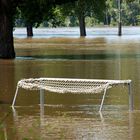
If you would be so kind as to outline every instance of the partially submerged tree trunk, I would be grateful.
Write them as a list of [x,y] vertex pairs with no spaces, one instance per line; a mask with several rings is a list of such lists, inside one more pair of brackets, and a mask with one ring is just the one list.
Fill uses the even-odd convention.
[[11,0],[0,0],[0,58],[8,58],[10,59],[15,58],[15,54],[13,42],[13,26],[12,22],[13,22],[12,20],[13,16],[11,10],[12,12]]
[[86,36],[86,30],[85,23],[85,19],[84,15],[80,14],[82,15],[79,15],[79,20],[80,32],[80,36]]
[[111,17],[109,13],[108,13],[106,9],[104,21],[104,25],[110,25],[111,21]]
[[33,35],[33,30],[32,25],[28,24],[26,28],[27,30],[27,37],[32,37]]
[[121,20],[122,16],[121,18],[122,14],[121,9],[122,11],[121,6],[122,0],[118,0],[118,7],[119,15],[118,28],[118,36],[121,36],[122,34],[122,18]]

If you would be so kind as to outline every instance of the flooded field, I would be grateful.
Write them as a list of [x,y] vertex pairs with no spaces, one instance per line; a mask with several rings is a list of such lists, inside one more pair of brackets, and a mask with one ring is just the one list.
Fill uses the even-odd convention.
[[[58,35],[60,31],[60,37],[51,35],[46,37],[42,34],[38,38],[35,34],[35,38],[25,38],[25,33],[15,31],[15,48],[17,56],[15,60],[0,60],[0,74],[1,72],[0,81],[0,140],[81,140],[139,140],[140,134],[139,132],[140,128],[140,75],[140,37],[138,34],[139,28],[135,29],[137,34],[133,34],[132,29],[127,28],[129,35],[125,35],[121,37],[116,36],[115,33],[116,29],[109,30],[108,35],[99,32],[95,35],[84,38],[79,38],[77,31],[71,33],[65,29],[56,32]],[[98,112],[100,102],[103,94],[61,94],[45,92],[45,105],[43,111],[39,104],[39,95],[38,91],[29,91],[20,89],[18,97],[16,101],[16,105],[15,109],[10,108],[15,92],[17,83],[20,79],[27,78],[38,78],[41,77],[52,77],[98,79],[131,79],[133,83],[134,105],[134,112],[128,112],[128,92],[127,88],[121,87],[116,87],[109,89],[105,101],[102,113]],[[67,36],[61,34],[62,32],[66,32]],[[45,31],[40,30],[40,34]],[[72,37],[75,32],[74,39]],[[100,33],[103,35],[96,35]]]

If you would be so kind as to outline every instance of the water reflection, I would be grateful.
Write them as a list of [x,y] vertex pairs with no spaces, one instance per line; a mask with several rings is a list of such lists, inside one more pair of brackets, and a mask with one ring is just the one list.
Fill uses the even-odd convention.
[[[39,139],[41,138],[42,140],[49,139],[74,139],[78,140],[83,139],[96,139],[100,140],[100,139],[104,140],[113,139],[133,140],[134,122],[133,114],[129,112],[121,112],[120,110],[119,114],[116,112],[103,112],[103,114],[99,114],[98,112],[94,112],[94,114],[90,109],[90,113],[86,114],[84,113],[83,112],[84,116],[79,115],[79,111],[73,110],[70,111],[71,113],[71,116],[68,109],[65,109],[68,111],[53,113],[58,115],[52,115],[48,114],[41,109],[43,108],[40,108],[40,116],[36,115],[39,113],[32,115],[24,114],[24,118],[22,115],[23,110],[24,112],[24,108],[13,109],[14,121],[16,129],[16,133],[20,139],[26,138],[27,139],[31,137],[34,139]],[[55,108],[53,111],[55,112]]]
[[[0,87],[0,103],[9,104],[12,102],[13,93],[15,88],[16,82],[15,76],[15,72],[14,61],[6,60],[0,60],[0,85],[1,89]],[[10,90],[11,94],[7,94]]]
[[1,131],[0,135],[0,139],[3,140],[7,140],[7,129],[4,123],[3,126],[1,123],[0,127],[0,131]]

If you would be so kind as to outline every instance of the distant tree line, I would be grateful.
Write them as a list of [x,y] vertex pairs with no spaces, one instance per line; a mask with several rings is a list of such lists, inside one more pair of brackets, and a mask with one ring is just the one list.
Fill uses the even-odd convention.
[[[74,7],[76,6],[75,3],[68,3],[68,4],[56,6],[57,7],[53,7],[52,11],[53,17],[49,19],[45,19],[40,23],[39,27],[75,27],[79,26],[79,23],[78,18],[76,13],[75,15],[76,10],[78,10],[78,7]],[[114,26],[118,25],[118,3],[117,1],[107,0],[106,2],[105,9],[103,13],[102,18],[98,18],[93,14],[91,13],[91,9],[86,10],[90,12],[86,15],[85,20],[86,27],[100,26],[105,25]],[[133,1],[128,3],[127,1],[124,1],[121,6],[122,12],[122,22],[124,26],[139,26],[140,24],[140,0],[135,0]],[[21,12],[20,10],[19,13],[15,20],[15,26],[18,27],[26,27],[25,21],[23,17],[22,19]],[[65,8],[68,7],[70,8]]]
[[[136,26],[140,25],[140,0],[121,0],[121,19],[124,26]],[[105,20],[104,24],[113,26],[118,24],[118,0],[114,1],[111,0],[107,0],[106,3]]]

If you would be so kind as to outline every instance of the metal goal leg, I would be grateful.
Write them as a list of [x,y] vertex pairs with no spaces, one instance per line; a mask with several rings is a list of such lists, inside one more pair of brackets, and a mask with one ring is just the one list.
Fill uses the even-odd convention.
[[104,92],[100,106],[99,112],[103,111],[102,110],[103,105],[105,97],[107,91],[108,85],[107,85],[104,90]]
[[42,127],[44,124],[44,96],[45,90],[44,89],[40,89],[40,123]]
[[44,93],[45,93],[44,89],[40,89],[40,106],[41,116],[43,116],[44,112]]
[[17,86],[14,98],[12,103],[12,107],[14,107],[16,99],[18,92],[19,87]]
[[132,83],[129,83],[128,85],[128,89],[129,101],[129,111],[133,111],[133,100],[132,87]]

